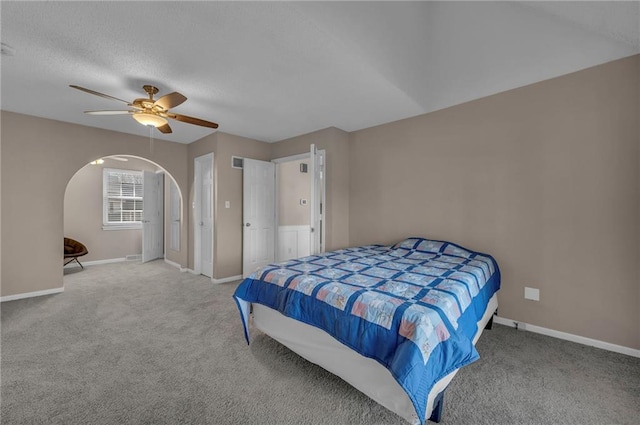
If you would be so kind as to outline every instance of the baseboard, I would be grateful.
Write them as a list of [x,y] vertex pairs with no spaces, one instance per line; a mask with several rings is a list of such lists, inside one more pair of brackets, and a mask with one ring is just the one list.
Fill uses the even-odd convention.
[[217,284],[225,283],[234,281],[242,279],[242,276],[240,275],[236,275],[238,276],[233,276],[225,278],[218,279],[212,278],[212,283]]
[[22,299],[55,294],[60,293],[64,291],[64,287],[59,287],[61,288],[57,288],[39,291],[24,293],[0,297],[0,302],[10,301]]
[[[236,275],[238,276],[233,276],[225,278],[217,279],[213,278],[210,278],[212,283],[216,284],[220,284],[234,281],[242,279],[242,275]],[[201,274],[195,272],[193,269],[185,268],[180,270],[183,271],[196,275],[200,275]]]
[[166,263],[174,267],[178,268],[180,272],[186,272],[190,271],[190,269],[182,267],[181,265],[166,258],[164,258],[165,263]]
[[557,338],[614,352],[640,358],[640,350],[614,344],[581,336],[563,332],[534,325],[498,316],[494,316],[494,321],[495,323],[527,331]]
[[[116,258],[99,260],[95,260],[91,261],[81,262],[83,266],[89,266],[105,264],[114,263],[124,262],[128,261],[126,257],[121,257],[123,258]],[[67,265],[65,265],[65,268],[77,268],[81,266],[75,261]]]

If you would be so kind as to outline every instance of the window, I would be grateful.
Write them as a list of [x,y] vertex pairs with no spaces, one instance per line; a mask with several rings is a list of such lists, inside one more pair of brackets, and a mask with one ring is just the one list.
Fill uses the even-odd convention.
[[143,196],[143,174],[139,171],[109,169],[105,168],[103,171],[103,230],[131,229],[142,228]]

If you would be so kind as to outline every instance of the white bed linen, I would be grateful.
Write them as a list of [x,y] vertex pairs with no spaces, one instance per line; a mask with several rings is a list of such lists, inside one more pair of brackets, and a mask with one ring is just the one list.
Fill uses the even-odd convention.
[[[387,369],[375,360],[365,357],[336,340],[323,330],[288,317],[275,310],[259,304],[253,304],[253,323],[257,328],[304,358],[338,376],[383,406],[394,412],[412,424],[420,424],[413,405],[406,393]],[[438,381],[430,393],[428,398],[426,419],[430,417],[435,398],[451,381],[457,372],[456,370]],[[473,340],[474,346],[498,305],[496,292],[490,300],[483,317],[478,323],[478,330]]]

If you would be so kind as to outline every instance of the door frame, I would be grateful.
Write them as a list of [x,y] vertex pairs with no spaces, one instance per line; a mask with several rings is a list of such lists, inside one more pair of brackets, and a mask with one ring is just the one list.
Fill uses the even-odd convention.
[[[160,223],[157,223],[152,227],[146,219],[145,215],[149,208],[145,211],[144,208],[148,206],[149,202],[143,203],[142,232],[142,245],[141,262],[147,262],[165,257],[165,222],[165,198],[164,190],[165,174],[163,170],[156,170],[155,172],[143,170],[143,194],[145,194],[144,190],[149,190],[148,183],[146,176],[153,176],[154,182],[157,186],[155,189],[157,198],[155,204],[156,211],[160,217]],[[155,251],[150,254],[151,258],[146,258],[145,255],[146,238],[151,237],[152,241],[154,233],[156,238],[162,238],[163,242],[156,248],[162,252]],[[143,195],[143,199],[148,197]]]
[[[323,206],[321,215],[323,226],[321,236],[321,248],[320,253],[325,252],[326,219],[326,167],[325,165],[324,176],[322,180],[323,188],[321,197],[316,196],[311,205],[310,204],[310,209],[316,208],[315,202],[320,201]],[[274,204],[275,212],[276,228],[274,240],[275,245],[274,249],[277,254],[279,245],[278,233],[277,229],[279,221],[279,209],[278,207],[279,193],[278,189],[279,183],[278,173],[276,171],[275,182],[275,200]],[[309,152],[273,159],[270,161],[275,163],[277,168],[278,164],[306,159],[311,160],[311,153]],[[323,155],[326,164],[326,149],[318,149],[317,151]],[[313,185],[315,183],[315,176],[310,176]],[[313,240],[313,233],[310,238]],[[310,223],[311,227],[313,227],[313,223]]]
[[[275,239],[277,230],[275,214],[276,210],[275,188],[276,170],[276,164],[270,161],[258,160],[244,157],[243,164],[243,210],[242,215],[243,219],[242,236],[242,275],[244,279],[255,270],[255,262],[249,260],[257,260],[256,256],[252,256],[247,248],[249,245],[248,241],[252,239],[251,235],[256,233],[248,226],[254,226],[254,228],[270,230],[271,235],[267,237],[265,246],[267,251],[260,251],[267,256],[266,262],[263,255],[258,263],[265,265],[275,262]],[[260,200],[264,201],[255,209],[251,207],[252,203],[249,195],[253,194],[254,182],[259,185],[266,182],[260,189],[259,193],[270,194],[266,198]],[[249,173],[249,167],[260,173],[257,175]],[[271,203],[272,209],[263,207]],[[264,175],[265,170],[270,176]]]
[[[192,225],[194,237],[193,249],[194,255],[194,263],[193,274],[200,275],[202,271],[201,244],[201,233],[198,229],[197,223],[200,221],[201,208],[201,173],[202,163],[206,161],[211,162],[212,168],[212,172],[214,181],[212,186],[215,187],[215,171],[214,152],[194,158],[194,200],[192,206],[194,220]],[[214,193],[211,197],[213,215],[212,230],[212,255],[215,259],[215,224]],[[211,280],[213,281],[215,273],[215,262],[212,258],[213,263]]]
[[[165,249],[164,248],[165,253],[164,258],[167,259],[167,251],[170,249],[175,252],[180,252],[182,247],[181,238],[182,240],[182,224],[183,220],[182,213],[182,199],[179,187],[173,178],[165,172],[165,197],[164,208],[166,213],[168,209],[168,214],[166,214],[165,223],[165,227],[169,227],[169,232],[164,231]],[[173,214],[173,202],[172,195],[177,195],[178,220],[177,218],[178,227],[177,250],[172,249],[168,241],[170,237],[173,243],[174,242],[171,234],[174,221]],[[168,192],[168,196],[166,196],[166,192]]]

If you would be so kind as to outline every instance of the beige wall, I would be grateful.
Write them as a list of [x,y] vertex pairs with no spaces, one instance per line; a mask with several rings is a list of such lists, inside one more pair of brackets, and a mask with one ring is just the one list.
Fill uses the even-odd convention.
[[[214,152],[214,278],[221,279],[242,275],[242,170],[231,168],[231,156],[243,157],[260,160],[270,160],[270,145],[267,143],[224,133],[218,132],[190,144],[188,148],[189,166],[189,205],[192,205],[194,189],[193,162],[195,158],[212,152]],[[191,241],[189,259],[189,267],[193,269],[193,244]],[[193,241],[193,226],[189,225],[189,240]],[[190,210],[189,219],[193,222],[193,209]],[[225,208],[225,201],[230,201],[230,208]]]
[[[639,57],[635,56],[433,113],[351,133],[350,146],[350,244],[357,245],[375,242],[391,243],[412,235],[453,241],[473,249],[494,254],[501,268],[504,282],[499,297],[501,316],[640,350],[640,274],[639,265],[640,199],[638,107]],[[523,298],[524,286],[540,288],[540,302],[528,301]]]
[[349,172],[350,168],[349,157],[349,134],[339,129],[333,127],[274,143],[271,147],[271,158],[275,159],[309,152],[310,144],[315,144],[317,148],[326,150],[326,204],[327,219],[326,250],[334,250],[349,246]]
[[[58,288],[63,287],[62,270],[63,209],[64,196],[67,183],[77,171],[92,160],[111,155],[130,155],[147,158],[169,172],[176,180],[180,189],[184,192],[187,185],[187,145],[156,140],[152,153],[148,137],[141,137],[3,111],[1,115],[2,125],[0,139],[2,154],[1,160],[2,226],[2,286],[0,294],[4,296]],[[186,246],[186,223],[182,223],[183,245]],[[180,263],[186,265],[186,250],[180,257]]]
[[[276,165],[276,170],[278,186],[278,221],[280,226],[310,225],[310,207],[309,203],[310,199],[311,175],[309,172],[301,174],[300,167],[302,163],[309,165],[309,159],[284,162]],[[302,198],[307,200],[307,205],[302,205],[300,201]]]
[[131,255],[140,255],[142,251],[142,229],[114,230],[103,230],[103,169],[107,168],[154,172],[159,168],[149,162],[133,158],[126,162],[105,158],[102,165],[87,165],[81,169],[72,177],[67,186],[64,198],[64,236],[78,240],[87,246],[89,253],[81,259],[81,262],[121,258]]

